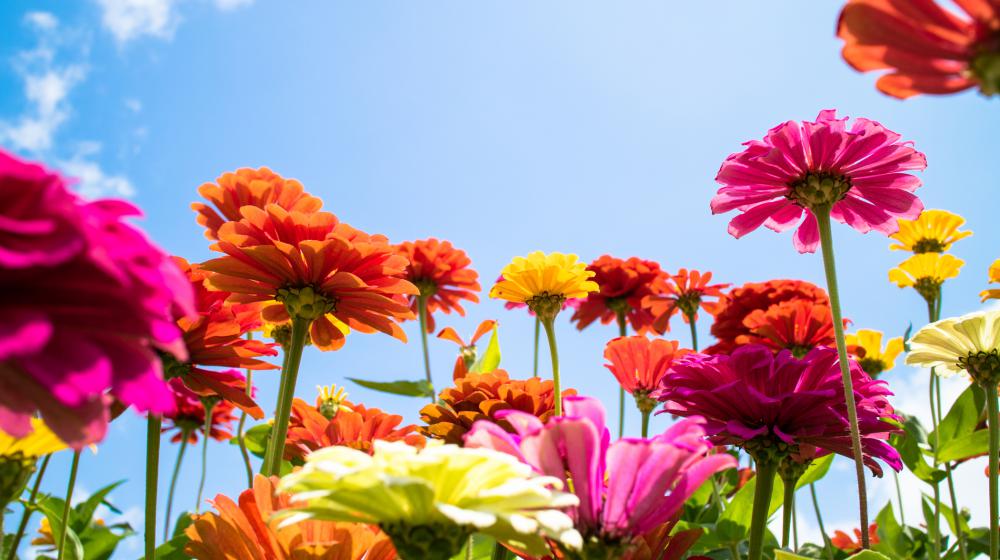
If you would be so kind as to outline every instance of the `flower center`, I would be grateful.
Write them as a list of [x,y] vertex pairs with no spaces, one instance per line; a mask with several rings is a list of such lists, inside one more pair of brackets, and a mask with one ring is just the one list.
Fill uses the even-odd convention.
[[915,280],[913,287],[926,301],[935,302],[940,294],[941,281],[933,277],[922,277]]
[[763,435],[747,441],[743,443],[742,447],[758,462],[778,463],[791,454],[797,452],[797,446],[791,445],[773,435]]
[[637,407],[641,413],[651,413],[659,402],[649,396],[649,391],[645,390],[636,390],[633,395]]
[[790,455],[783,458],[778,465],[777,472],[783,481],[798,481],[812,463],[811,459],[800,462],[795,460]]
[[336,301],[326,295],[318,293],[311,285],[297,288],[283,288],[279,289],[275,299],[284,304],[290,317],[305,319],[311,321],[336,310]]
[[921,238],[913,244],[912,249],[913,253],[917,254],[928,253],[942,253],[945,249],[945,245],[940,240],[933,238]]
[[466,543],[471,532],[469,528],[452,525],[435,524],[409,525],[402,522],[380,524],[381,528],[390,538],[400,558],[407,559],[447,560],[459,552]]
[[789,345],[788,349],[795,358],[800,359],[804,358],[813,348],[813,347],[794,344],[790,346]]
[[[284,349],[290,345],[291,339],[291,323],[284,323],[279,325],[275,325],[270,332],[270,337]],[[306,340],[306,344],[310,343],[309,337]]]
[[411,282],[418,288],[420,297],[430,297],[436,294],[438,290],[438,285],[433,280],[427,279],[416,279]]
[[801,206],[810,209],[814,209],[822,207],[830,207],[844,197],[851,187],[851,181],[849,177],[843,175],[827,172],[814,172],[810,171],[804,177],[789,184],[791,190],[786,196]]
[[525,301],[529,309],[537,315],[540,320],[545,321],[554,319],[561,310],[566,298],[560,294],[551,294],[547,292],[543,292]]
[[859,364],[865,372],[869,374],[873,378],[885,371],[887,364],[880,359],[868,357],[864,357],[859,360]]
[[164,352],[159,352],[163,368],[164,379],[168,379],[177,378],[186,376],[190,371],[191,367],[189,364],[181,362],[172,355]]
[[691,291],[685,293],[677,298],[676,305],[689,320],[694,317],[697,312],[701,302],[701,293],[697,291]]
[[988,352],[970,352],[968,356],[959,358],[958,363],[959,367],[965,369],[974,380],[981,385],[994,384],[1000,383],[1000,357],[996,348]]
[[1000,93],[1000,50],[997,44],[1000,40],[994,39],[982,47],[982,52],[974,57],[970,64],[970,70],[979,82],[980,91],[985,95],[994,95]]
[[626,297],[614,297],[606,300],[606,306],[617,315],[626,314],[631,308]]

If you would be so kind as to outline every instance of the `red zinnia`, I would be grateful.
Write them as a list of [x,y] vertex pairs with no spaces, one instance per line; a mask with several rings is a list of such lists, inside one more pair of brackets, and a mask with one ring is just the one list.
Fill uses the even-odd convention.
[[431,239],[400,243],[397,247],[398,251],[408,259],[409,265],[406,270],[405,278],[417,287],[420,292],[419,296],[410,296],[411,311],[416,314],[418,310],[418,297],[426,297],[426,332],[433,332],[435,328],[433,313],[439,310],[447,314],[455,310],[461,317],[466,314],[461,305],[461,300],[478,303],[479,299],[476,293],[481,290],[477,272],[470,267],[471,261],[465,252],[452,246],[450,242]]
[[360,404],[354,404],[348,401],[340,401],[336,410],[329,418],[322,413],[317,406],[311,405],[300,399],[294,399],[285,446],[284,456],[286,460],[302,461],[311,452],[328,446],[345,446],[371,453],[373,440],[402,441],[412,446],[423,447],[424,437],[417,433],[417,426],[412,424],[400,426],[403,416],[386,413],[377,408],[368,408]]
[[633,257],[626,260],[605,255],[598,258],[588,265],[587,269],[596,273],[592,279],[600,287],[599,291],[590,293],[587,298],[582,300],[571,319],[580,331],[599,319],[603,325],[610,323],[620,315],[625,318],[636,334],[642,334],[653,330],[653,315],[642,304],[644,298],[655,293],[659,285],[666,277],[666,273],[662,271],[658,263]]
[[877,89],[891,96],[904,99],[919,94],[949,94],[977,86],[983,94],[990,95],[1000,92],[1000,4],[993,0],[956,0],[955,5],[964,13],[960,14],[932,0],[916,2],[902,2],[891,0],[850,0],[841,13],[838,28],[838,36],[845,41],[842,53],[848,63],[860,72],[888,70],[876,83]]
[[766,310],[773,305],[787,301],[801,299],[829,306],[829,299],[823,289],[809,282],[798,280],[771,280],[758,283],[748,283],[732,289],[718,301],[715,311],[715,320],[711,328],[712,335],[716,337],[718,343],[704,351],[710,354],[731,352],[738,344],[737,337],[751,334],[744,322],[745,318],[756,310]]
[[643,305],[654,317],[653,329],[658,332],[670,331],[669,321],[680,310],[685,322],[696,321],[699,307],[709,313],[714,313],[717,303],[708,299],[721,297],[730,284],[709,284],[713,273],[681,268],[677,274],[667,276],[662,285],[662,293],[648,296],[643,300]]
[[[161,431],[165,433],[173,431],[177,431],[171,438],[171,442],[176,443],[181,442],[185,436],[190,444],[196,444],[198,440],[198,432],[204,434],[206,422],[204,402],[201,397],[190,390],[177,378],[167,381],[173,391],[176,409],[173,413],[165,414],[163,418],[166,422]],[[233,413],[234,407],[228,400],[217,400],[212,409],[209,437],[218,441],[228,441],[233,437],[232,424],[237,418]]]
[[659,339],[649,339],[644,335],[614,338],[605,346],[604,357],[609,362],[604,365],[614,376],[625,391],[637,397],[644,396],[660,387],[661,382],[675,360],[691,352],[686,349],[680,349],[678,341]]
[[796,357],[800,358],[814,348],[835,346],[834,324],[830,307],[827,303],[820,304],[806,300],[792,300],[773,305],[766,310],[758,309],[750,313],[744,320],[744,326],[749,330],[749,334],[737,336],[736,344],[747,344],[756,343],[763,344],[777,351],[787,349]]

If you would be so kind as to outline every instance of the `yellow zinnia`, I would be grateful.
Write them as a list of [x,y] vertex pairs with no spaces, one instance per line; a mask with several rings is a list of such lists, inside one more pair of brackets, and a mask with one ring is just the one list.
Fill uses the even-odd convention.
[[966,221],[961,216],[942,210],[933,209],[924,211],[916,220],[898,219],[899,231],[889,237],[899,243],[890,246],[890,250],[901,250],[910,251],[916,254],[929,253],[941,253],[949,250],[952,244],[957,241],[972,235],[972,231],[957,231]]
[[519,303],[526,303],[536,314],[557,313],[566,299],[586,297],[588,293],[600,290],[598,284],[590,279],[596,273],[587,269],[586,263],[579,261],[577,255],[557,253],[546,254],[536,250],[525,257],[515,257],[502,271],[502,279],[493,286],[489,297]]
[[890,370],[894,367],[896,359],[904,348],[903,337],[896,337],[889,340],[883,350],[882,346],[883,332],[867,329],[860,329],[854,334],[848,334],[845,339],[849,351],[856,356],[863,370],[871,376],[875,377],[884,372]]
[[[988,271],[989,283],[994,284],[1000,283],[1000,259],[993,262]],[[984,302],[989,299],[1000,299],[1000,288],[986,289],[980,293],[981,299]]]
[[889,271],[889,280],[901,288],[912,287],[928,301],[936,301],[942,284],[948,279],[957,277],[960,269],[965,262],[950,254],[932,253],[914,254],[897,267]]

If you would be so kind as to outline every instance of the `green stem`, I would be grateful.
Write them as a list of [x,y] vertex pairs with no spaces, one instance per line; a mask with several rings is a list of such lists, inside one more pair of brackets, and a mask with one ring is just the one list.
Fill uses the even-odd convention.
[[731,560],[741,560],[741,556],[739,552],[737,543],[730,543],[728,548],[730,553]]
[[[248,483],[248,488],[253,486],[253,469],[249,453],[246,445],[244,428],[248,414],[244,409],[241,414],[237,429],[237,439],[246,471]],[[248,398],[252,398],[253,394],[253,378],[252,374],[253,370],[246,369],[246,394]],[[253,340],[253,332],[247,332],[247,340]]]
[[542,321],[542,325],[545,331],[550,351],[553,380],[554,386],[555,416],[562,416],[562,406],[561,387],[559,373],[558,353],[554,327],[554,318],[548,318]]
[[648,438],[648,432],[649,422],[652,410],[648,411],[641,411],[642,420],[641,427],[641,434],[642,438]]
[[900,522],[901,526],[905,526],[905,519],[903,511],[903,502],[900,482],[898,473],[893,469],[893,473],[897,496],[899,506]]
[[940,558],[941,548],[940,509],[940,484],[936,482],[932,485],[934,505],[933,514],[934,522],[928,524],[931,532],[932,558],[936,559]]
[[203,430],[202,449],[202,457],[201,472],[196,501],[195,512],[199,513],[206,479],[208,458],[207,455],[208,443],[210,439],[210,434],[212,426],[212,413],[216,403],[214,399],[204,399],[205,419]]
[[824,549],[829,560],[834,560],[834,555],[833,550],[828,536],[826,532],[821,511],[814,483],[809,483],[811,497],[818,525],[823,539]]
[[491,556],[491,560],[507,560],[509,557],[508,553],[508,549],[498,542],[494,544],[494,549]]
[[174,466],[167,498],[166,513],[164,521],[164,541],[170,540],[170,527],[172,516],[172,505],[180,469],[186,448],[188,444],[189,431],[185,428],[181,434],[182,440]]
[[[281,377],[279,384],[279,391],[277,401],[275,408],[275,418],[277,418],[280,407],[285,400],[288,387],[284,380],[288,368],[290,353],[290,347],[283,344],[282,347],[283,359],[280,371]],[[268,435],[264,458],[261,467],[260,473],[265,476],[270,476],[270,470],[273,459],[274,447],[272,443],[274,438],[275,433],[272,422],[271,430]]]
[[280,399],[278,403],[271,437],[268,446],[270,461],[263,466],[262,472],[266,477],[279,474],[281,461],[283,457],[292,402],[294,395],[296,382],[306,338],[311,321],[300,317],[294,317],[292,324],[291,340],[287,353],[286,368],[282,371]]
[[417,297],[420,333],[421,339],[425,374],[426,380],[430,388],[430,397],[432,405],[437,400],[434,392],[431,371],[426,327],[427,325],[427,296],[421,295]]
[[795,500],[795,488],[797,481],[797,476],[795,480],[782,477],[783,485],[783,496],[782,519],[783,521],[781,547],[788,548],[790,542],[790,538]]
[[51,454],[44,456],[27,502],[16,532],[11,542],[11,548],[6,556],[6,560],[16,560],[16,556],[17,550],[26,530],[30,518],[34,510],[33,509],[40,487],[41,482],[51,458]]
[[[620,440],[624,434],[625,418],[625,391],[623,387],[619,385],[619,429],[618,436]],[[623,337],[627,336],[627,326],[626,313],[620,310],[617,314],[617,322],[619,329],[619,336]],[[646,437],[646,424],[644,424],[643,433],[643,437]],[[648,423],[648,418],[644,418],[644,423]]]
[[798,529],[797,516],[797,501],[793,500],[792,507],[792,520],[793,542],[793,551],[798,551],[799,549]]
[[[936,373],[935,368],[930,368],[928,394],[931,416],[932,433],[934,437],[933,446],[933,463],[936,468],[939,463],[938,458],[940,446],[940,438],[938,427],[942,418],[940,380]],[[942,546],[941,523],[940,483],[936,482],[932,484],[933,490],[934,507],[933,511],[934,523],[930,524],[933,558],[940,558]],[[928,310],[928,318],[931,323],[939,318],[940,310],[938,306],[941,297],[925,298]]]
[[956,528],[956,538],[962,560],[967,560],[968,556],[965,541],[965,535],[961,528],[961,516],[952,475],[952,467],[950,463],[945,464],[947,477],[946,478],[948,485],[953,516],[953,521]]
[[64,559],[65,543],[67,534],[70,524],[71,505],[77,477],[80,458],[80,451],[74,451],[73,456],[69,479],[62,516],[62,521],[58,544],[58,551],[57,558],[60,560]]
[[758,460],[755,488],[749,538],[749,551],[748,560],[760,560],[762,556],[764,536],[770,511],[770,503],[776,472],[777,464],[772,461],[764,461]]
[[156,543],[155,535],[156,525],[158,473],[162,418],[155,415],[150,415],[147,421],[147,448],[146,473],[144,534],[145,546],[145,560],[153,560]]
[[849,420],[858,491],[862,549],[870,549],[868,530],[867,494],[860,434],[853,386],[846,347],[836,274],[830,216],[830,208],[813,210],[817,221],[821,241],[823,261],[833,319],[838,356]]
[[1000,404],[998,404],[998,391],[996,381],[984,383],[984,387],[987,397],[987,410],[989,434],[989,458],[988,462],[989,478],[990,532],[990,560],[997,560],[1000,555],[1000,532],[998,532],[998,516],[1000,516],[1000,504],[998,504],[998,458],[1000,458]]
[[533,367],[533,377],[538,378],[539,347],[541,323],[540,320],[536,315],[535,319],[534,342]]
[[690,328],[691,338],[692,350],[698,351],[698,341],[696,325],[696,319],[692,316],[687,316],[688,322]]

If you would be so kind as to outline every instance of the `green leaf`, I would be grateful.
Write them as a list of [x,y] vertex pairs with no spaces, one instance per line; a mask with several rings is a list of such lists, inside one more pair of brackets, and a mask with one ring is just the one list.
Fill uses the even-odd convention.
[[[267,423],[254,426],[244,432],[244,441],[248,452],[259,458],[263,458],[268,440],[272,427]],[[237,436],[230,439],[230,445],[239,445],[239,440]]]
[[880,553],[873,550],[864,550],[853,555],[849,556],[847,560],[891,560],[890,557]]
[[[62,514],[65,502],[63,499],[50,496],[46,496],[36,501],[36,506],[47,518],[51,528],[52,533],[57,543],[63,531],[63,523]],[[82,544],[76,532],[70,527],[65,527],[66,539],[64,560],[85,560],[84,552]]]
[[[984,412],[985,402],[985,393],[978,384],[970,384],[968,388],[958,397],[938,426],[936,434],[939,439],[939,448],[954,439],[973,433],[979,425]],[[929,441],[935,442],[935,432],[929,436]]]
[[[757,479],[756,475],[748,481],[733,497],[729,504],[719,517],[715,527],[722,543],[738,543],[746,538],[749,530],[753,509],[753,500]],[[769,516],[775,512],[782,504],[783,485],[779,477],[775,477],[769,512]]]
[[906,537],[902,528],[897,521],[894,512],[892,503],[890,502],[880,511],[875,520],[878,529],[879,543],[871,545],[874,550],[885,553],[895,558],[903,558],[908,556],[911,546]]
[[182,534],[172,538],[155,549],[154,556],[154,560],[190,560],[190,556],[183,551],[189,540],[186,536]]
[[928,535],[940,534],[939,529],[938,520],[934,513],[933,501],[926,495],[922,495],[921,504]]
[[380,382],[353,378],[348,379],[363,387],[384,393],[415,397],[430,397],[433,393],[433,387],[425,380],[412,381],[404,380],[389,382]]
[[775,549],[775,560],[812,560],[811,558],[804,556],[799,555],[782,549]]
[[921,480],[930,484],[935,484],[945,478],[945,471],[933,468],[925,460],[920,445],[925,442],[925,434],[922,427],[915,418],[904,416],[904,432],[900,434],[893,434],[890,438],[890,443],[900,454],[902,460],[908,469]]
[[958,524],[956,527],[956,516],[952,508],[948,507],[943,501],[940,505],[941,513],[947,522],[952,534],[956,535],[963,534],[967,534],[971,532],[967,520],[960,513],[957,517]]
[[178,518],[174,529],[172,533],[172,537],[183,535],[186,528],[190,526],[193,522],[193,518],[189,512],[182,512]]
[[[85,560],[109,560],[112,556],[121,540],[133,535],[135,533],[129,528],[116,532],[110,527],[95,524],[88,527],[87,530],[80,535],[84,550]],[[123,527],[118,526],[119,530]]]
[[797,490],[809,484],[817,482],[827,474],[834,459],[835,454],[830,454],[813,461],[796,483]]
[[907,327],[903,335],[904,347],[905,352],[910,352],[910,338],[913,328],[912,322],[910,322]]
[[92,524],[94,513],[101,504],[105,502],[105,499],[110,492],[125,482],[124,479],[114,483],[100,489],[82,503],[74,507],[71,515],[70,524],[78,533],[82,532]]
[[[493,539],[484,535],[476,534],[472,537],[473,545],[471,558],[474,560],[491,560],[494,547],[496,541]],[[458,554],[452,557],[452,560],[466,560],[467,551],[463,546],[463,550]]]
[[942,445],[938,455],[939,461],[944,462],[955,461],[986,454],[988,453],[989,445],[989,434],[988,430],[980,430],[970,434],[956,438]]
[[469,373],[488,373],[496,370],[499,366],[501,358],[501,354],[498,336],[498,326],[494,324],[489,342],[486,350],[473,365],[469,369]]

